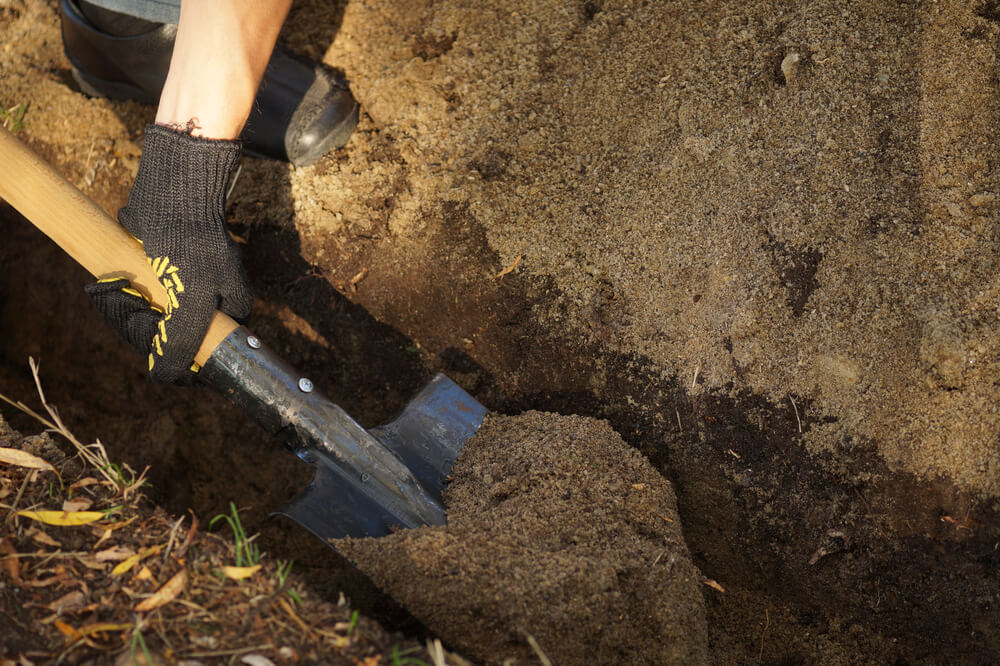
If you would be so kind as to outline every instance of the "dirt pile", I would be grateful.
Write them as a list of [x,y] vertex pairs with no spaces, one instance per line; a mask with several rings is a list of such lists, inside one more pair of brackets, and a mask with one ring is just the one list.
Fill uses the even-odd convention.
[[347,539],[336,544],[382,587],[461,652],[494,664],[508,658],[533,659],[532,639],[555,664],[694,664],[707,662],[707,629],[698,573],[684,544],[672,486],[602,420],[530,412],[517,416],[491,416],[463,450],[445,497],[449,518],[448,526],[408,531],[378,539]]

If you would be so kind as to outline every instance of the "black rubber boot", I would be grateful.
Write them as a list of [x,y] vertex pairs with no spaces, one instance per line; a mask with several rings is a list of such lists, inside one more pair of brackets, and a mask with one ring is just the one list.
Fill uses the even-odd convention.
[[[357,123],[359,107],[350,92],[326,66],[300,58],[278,44],[271,57],[249,118],[241,136],[245,152],[253,155],[288,161],[296,165],[310,165],[333,148],[344,146]],[[134,100],[148,104],[157,104],[166,78],[176,33],[176,26],[149,22],[105,9],[77,0],[60,0],[64,48],[72,67],[73,76],[84,92],[91,96]]]

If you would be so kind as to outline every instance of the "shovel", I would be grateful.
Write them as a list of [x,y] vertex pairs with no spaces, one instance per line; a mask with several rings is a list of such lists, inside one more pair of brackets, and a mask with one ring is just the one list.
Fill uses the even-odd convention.
[[[365,430],[342,409],[320,394],[311,382],[274,354],[248,330],[217,310],[195,359],[201,379],[241,408],[316,472],[312,484],[299,496],[276,513],[290,517],[326,543],[341,537],[383,536],[396,529],[445,524],[441,493],[462,446],[477,430],[488,410],[442,373],[427,384],[391,422]],[[0,130],[0,160],[6,175],[0,179],[0,197],[10,204],[97,278],[126,277],[155,304],[162,306],[167,298],[136,239],[4,128]]]

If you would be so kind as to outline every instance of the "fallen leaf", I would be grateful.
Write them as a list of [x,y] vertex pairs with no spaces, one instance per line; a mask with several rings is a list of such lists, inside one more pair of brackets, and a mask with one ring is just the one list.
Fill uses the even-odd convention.
[[113,530],[110,528],[108,528],[103,530],[98,540],[94,545],[94,549],[98,546],[112,535]]
[[[19,560],[15,557],[4,557],[3,560],[4,569],[16,586],[23,586],[23,581],[20,575]],[[9,537],[0,538],[0,554],[8,556],[16,554],[17,551]]]
[[46,608],[58,614],[69,612],[81,608],[84,604],[86,599],[83,593],[79,591],[73,591],[49,603]]
[[177,597],[184,589],[186,585],[188,577],[186,569],[182,569],[176,574],[151,596],[139,603],[134,610],[138,612],[146,612],[160,607],[168,603]]
[[141,570],[135,575],[134,580],[140,581],[143,580],[148,580],[153,578],[152,572],[147,566],[143,566]]
[[35,541],[44,545],[60,548],[63,545],[44,532],[36,528],[32,528],[27,534]]
[[82,497],[65,501],[62,507],[63,511],[72,512],[83,511],[90,508],[93,505],[93,501],[88,498]]
[[120,575],[130,570],[135,564],[139,562],[141,558],[141,554],[136,554],[129,557],[114,567],[111,573],[114,576]]
[[98,623],[86,625],[81,627],[76,631],[79,636],[89,636],[98,633],[127,631],[132,629],[134,625],[128,624]]
[[246,655],[241,658],[241,662],[250,666],[275,666],[274,662],[264,656],[255,654],[251,655]]
[[52,624],[64,635],[75,640],[80,637],[79,633],[76,629],[64,622],[57,620]]
[[75,526],[82,525],[94,522],[104,517],[104,513],[87,511],[70,512],[49,510],[35,511],[19,511],[16,515],[39,521],[49,525],[62,526]]
[[135,555],[135,551],[127,547],[118,545],[98,552],[93,555],[94,559],[99,562],[116,561],[124,560]]
[[113,575],[120,575],[127,572],[140,561],[145,558],[158,553],[162,550],[162,545],[158,545],[152,547],[144,548],[134,555],[127,558],[114,568],[111,573]]
[[521,261],[523,259],[523,255],[519,255],[511,264],[506,267],[493,278],[497,281],[514,270]]
[[101,571],[105,570],[106,566],[105,564],[97,561],[94,557],[87,555],[76,555],[75,559],[89,569]]
[[235,580],[239,580],[251,577],[263,566],[258,564],[256,565],[243,567],[231,566],[223,566],[222,569],[223,573],[229,578]]
[[86,477],[79,480],[69,486],[69,489],[72,490],[79,488],[86,487],[94,484],[99,483],[98,479],[91,477]]
[[56,472],[55,468],[48,462],[38,457],[18,449],[0,447],[0,462],[14,465],[31,469],[41,469]]
[[716,581],[712,579],[707,578],[703,578],[701,582],[715,590],[721,593],[725,593],[724,587]]

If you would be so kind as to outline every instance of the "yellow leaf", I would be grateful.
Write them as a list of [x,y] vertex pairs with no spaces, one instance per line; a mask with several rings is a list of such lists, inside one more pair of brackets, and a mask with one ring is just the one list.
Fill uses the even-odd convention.
[[145,558],[158,553],[162,550],[162,545],[152,546],[153,547],[144,548],[138,553],[129,557],[116,566],[111,573],[113,575],[119,575],[128,571],[140,561]]
[[74,628],[66,623],[59,620],[54,621],[54,625],[61,633],[67,637],[75,640],[75,639],[79,638],[79,632]]
[[81,627],[77,631],[78,636],[89,636],[97,633],[126,631],[132,629],[133,625],[129,624],[95,623],[96,624],[85,625]]
[[186,569],[182,569],[170,579],[158,590],[152,595],[141,602],[135,607],[135,611],[140,612],[149,611],[160,607],[168,603],[174,599],[183,591],[186,586],[187,580],[187,574]]
[[235,580],[239,580],[251,577],[263,566],[257,563],[257,565],[241,567],[233,566],[226,566],[222,567],[223,573],[229,578]]
[[26,511],[19,511],[16,515],[21,516],[42,522],[46,524],[58,526],[75,526],[87,524],[98,520],[104,517],[104,514],[100,512],[86,511],[68,512],[51,510],[33,511],[24,510]]
[[42,469],[55,472],[54,467],[46,461],[38,457],[18,449],[6,448],[0,447],[0,462],[32,469]]
[[139,562],[142,556],[141,553],[137,553],[117,564],[110,574],[114,576],[120,575],[130,570],[135,564]]

